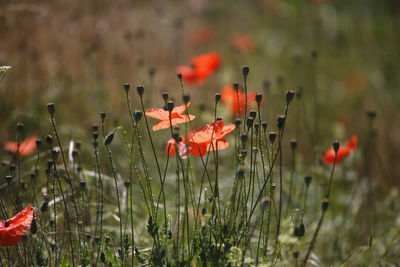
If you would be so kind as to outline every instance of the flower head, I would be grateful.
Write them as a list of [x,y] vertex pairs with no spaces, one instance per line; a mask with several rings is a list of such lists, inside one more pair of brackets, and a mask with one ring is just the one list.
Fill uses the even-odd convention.
[[219,54],[215,52],[209,52],[211,53],[202,54],[198,56],[191,58],[190,62],[190,66],[178,66],[176,69],[177,73],[181,73],[184,80],[189,83],[196,84],[200,84],[204,82],[208,76],[209,76],[218,69],[221,62],[221,58]]
[[30,205],[23,210],[12,218],[4,221],[0,221],[0,246],[11,246],[16,244],[21,241],[23,235],[30,229],[31,223],[34,217],[34,208]]
[[[35,151],[36,147],[36,141],[38,137],[36,136],[31,136],[20,143],[19,151],[19,155],[22,156],[26,156],[31,154]],[[4,149],[14,154],[16,154],[18,150],[18,146],[17,142],[11,141],[7,141],[4,145]]]
[[[355,150],[357,145],[357,135],[353,135],[350,139],[346,145],[340,147],[337,153],[336,163],[340,163],[341,161]],[[334,164],[335,162],[335,152],[333,147],[331,146],[329,150],[326,151],[323,157],[323,161],[327,164]]]
[[215,149],[221,150],[227,148],[229,145],[228,141],[223,138],[223,137],[232,132],[235,128],[235,124],[231,124],[224,126],[223,120],[217,120],[216,122],[206,125],[202,130],[194,132],[189,139],[189,150],[192,155],[197,157],[202,156],[208,151],[217,150]]
[[169,156],[174,156],[176,153],[176,147],[181,158],[186,158],[188,150],[185,143],[185,138],[183,137],[180,138],[182,139],[178,142],[173,138],[169,139],[166,145],[165,149],[165,153],[168,154],[169,152]]
[[190,104],[190,102],[189,101],[187,105],[183,104],[180,106],[174,108],[171,112],[171,119],[170,116],[170,112],[166,110],[162,109],[149,109],[145,114],[150,117],[160,120],[161,121],[157,123],[152,127],[153,131],[156,131],[161,129],[165,129],[171,127],[171,122],[173,126],[179,124],[188,122],[191,120],[195,119],[195,115],[183,115],[183,113]]

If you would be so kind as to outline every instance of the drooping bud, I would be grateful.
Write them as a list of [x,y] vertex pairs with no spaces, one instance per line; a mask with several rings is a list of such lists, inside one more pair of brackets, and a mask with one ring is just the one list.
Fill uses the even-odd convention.
[[114,136],[114,132],[110,132],[105,138],[104,140],[104,144],[107,146],[111,144],[113,140]]

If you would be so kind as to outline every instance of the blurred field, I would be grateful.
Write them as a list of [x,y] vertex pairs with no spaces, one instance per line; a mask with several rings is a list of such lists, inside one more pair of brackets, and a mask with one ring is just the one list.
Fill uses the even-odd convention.
[[[319,112],[322,142],[359,132],[366,128],[365,109],[376,109],[379,132],[378,152],[380,164],[373,164],[373,178],[381,185],[398,184],[399,166],[395,160],[400,156],[399,91],[400,79],[398,73],[400,58],[399,48],[400,26],[398,11],[400,4],[396,1],[327,1],[323,4],[316,1],[280,1],[270,0],[243,2],[236,1],[140,1],[43,1],[36,3],[29,1],[3,1],[0,5],[0,64],[13,66],[0,88],[0,128],[0,143],[13,138],[16,121],[23,121],[29,128],[28,133],[38,128],[44,135],[46,122],[41,117],[45,102],[54,101],[63,112],[62,122],[87,129],[101,111],[110,111],[112,117],[119,118],[125,109],[121,90],[123,82],[144,83],[147,93],[147,101],[161,106],[163,100],[157,95],[166,89],[171,95],[178,95],[178,82],[175,75],[175,66],[187,63],[189,57],[202,52],[217,51],[222,54],[222,65],[218,73],[202,85],[189,88],[194,105],[208,104],[208,100],[225,85],[240,80],[240,66],[247,63],[251,68],[250,89],[262,91],[266,80],[272,85],[266,95],[265,105],[274,107],[276,100],[285,90],[303,87],[305,97],[309,97],[312,76],[311,51],[318,50],[318,59],[315,65],[315,81],[321,108]],[[256,45],[255,50],[249,53],[238,53],[231,45],[232,35],[251,35]],[[212,33],[208,40],[195,40],[198,28],[206,28]],[[154,78],[148,73],[155,69]]]

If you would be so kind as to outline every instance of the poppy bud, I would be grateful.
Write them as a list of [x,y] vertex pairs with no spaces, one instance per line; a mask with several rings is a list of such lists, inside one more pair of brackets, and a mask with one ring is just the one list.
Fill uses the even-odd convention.
[[50,145],[54,144],[53,143],[53,139],[51,135],[47,135],[45,138],[46,142]]
[[240,118],[236,118],[234,123],[236,127],[239,127],[241,125],[241,121]]
[[269,135],[269,139],[271,143],[274,143],[275,140],[277,135],[276,132],[270,132]]
[[267,122],[263,121],[261,125],[262,125],[263,130],[266,131],[268,125]]
[[240,139],[243,144],[244,144],[248,141],[247,140],[248,137],[246,133],[241,133],[240,135]]
[[140,121],[141,118],[143,113],[139,110],[135,110],[133,113],[133,116],[136,122]]
[[262,95],[261,93],[257,93],[255,99],[257,104],[259,105],[262,101],[263,96]]
[[86,187],[86,181],[82,180],[80,182],[80,188],[84,190]]
[[291,90],[288,90],[286,93],[286,101],[288,105],[293,99],[295,95],[295,92]]
[[313,50],[311,54],[312,58],[315,59],[318,57],[318,53],[317,50]]
[[215,102],[218,103],[219,102],[221,98],[221,94],[220,93],[216,93],[215,98]]
[[254,120],[256,118],[257,112],[253,110],[250,110],[249,113],[249,117],[253,118]]
[[245,65],[243,66],[242,67],[242,73],[244,77],[247,77],[249,73],[249,67]]
[[163,92],[162,95],[163,100],[166,101],[168,100],[168,96],[169,97],[167,92]]
[[269,205],[270,203],[270,198],[268,197],[264,197],[261,201],[261,207],[264,207]]
[[47,105],[47,109],[50,115],[53,115],[55,112],[55,107],[54,103],[48,103]]
[[216,121],[222,121],[222,118],[218,117],[217,116]]
[[326,198],[322,201],[321,207],[324,213],[328,208],[329,204],[329,200],[330,199]]
[[335,152],[336,153],[337,153],[340,147],[340,143],[337,141],[336,141],[332,143],[332,146]]
[[177,73],[177,76],[179,80],[182,80],[182,76],[183,78],[182,73]]
[[246,124],[248,129],[252,128],[254,122],[254,118],[251,117],[247,119]]
[[273,192],[276,188],[276,184],[274,183],[272,183],[271,188],[271,189]]
[[376,111],[372,110],[368,110],[367,109],[366,114],[370,119],[374,119],[376,116]]
[[270,81],[266,80],[263,82],[263,89],[267,92],[269,92],[270,88]]
[[128,93],[130,89],[130,84],[128,83],[124,83],[124,90]]
[[7,184],[10,185],[12,180],[12,176],[11,175],[7,175],[6,178]]
[[106,259],[105,253],[102,251],[100,255],[100,259],[102,263],[105,263]]
[[190,95],[184,95],[182,96],[183,102],[187,105],[189,103],[190,99]]
[[299,238],[304,236],[305,232],[305,228],[303,222],[299,227],[295,227],[294,230],[294,236]]
[[309,186],[312,180],[312,176],[310,174],[306,174],[308,175],[305,175],[304,179],[306,186],[306,187],[310,187]]
[[17,125],[17,131],[20,132],[23,130],[24,124],[20,122],[18,122]]
[[245,169],[244,165],[239,165],[237,173],[238,177],[239,178],[243,178],[245,173]]
[[99,133],[97,132],[93,132],[92,135],[93,139],[96,140],[98,139],[99,135]]
[[153,78],[156,72],[156,69],[154,67],[150,67],[148,71],[150,78]]
[[173,112],[172,111],[174,107],[174,103],[171,101],[170,100],[167,104],[167,109],[169,112]]
[[43,213],[47,212],[48,208],[48,202],[46,201],[44,202],[43,202],[40,208],[41,213]]
[[105,112],[101,112],[100,115],[101,115],[101,119],[104,120],[106,116],[106,113]]
[[236,82],[234,82],[233,85],[234,90],[237,92],[239,89],[239,84]]
[[285,124],[286,117],[283,115],[279,115],[277,119],[277,126],[279,130],[282,130]]
[[259,129],[259,125],[260,126],[258,122],[256,123],[254,123],[254,127],[256,131],[257,133]]
[[108,134],[105,138],[104,143],[106,146],[110,145],[113,140],[114,136],[114,132],[112,132]]
[[297,260],[299,256],[299,252],[296,248],[293,252],[293,257]]
[[35,217],[33,220],[32,218],[30,229],[31,234],[34,235],[37,233],[37,223]]
[[302,86],[298,86],[298,89],[296,93],[296,96],[299,100],[302,96],[303,88]]
[[143,85],[139,85],[138,87],[137,85],[137,92],[140,97],[142,97],[144,93],[144,86]]
[[203,216],[206,214],[206,207],[202,207],[201,212]]
[[93,124],[92,127],[92,132],[97,132],[99,127],[98,124]]
[[296,151],[297,145],[297,140],[296,139],[292,139],[290,142],[291,149],[294,151],[295,149]]
[[130,180],[126,179],[125,181],[124,179],[124,185],[127,190],[130,186]]

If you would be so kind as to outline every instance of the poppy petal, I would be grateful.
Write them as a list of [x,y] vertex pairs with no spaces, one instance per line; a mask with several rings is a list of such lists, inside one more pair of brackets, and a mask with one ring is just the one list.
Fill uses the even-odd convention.
[[33,153],[36,149],[36,141],[38,138],[37,136],[33,136],[26,139],[22,142],[21,141],[20,147],[20,151],[19,151],[21,156],[25,156]]
[[34,209],[30,204],[23,210],[12,218],[4,221],[0,222],[0,246],[11,246],[16,244],[21,241],[22,237],[30,228],[33,217]]
[[169,118],[169,111],[168,111],[161,109],[149,109],[146,113],[145,112],[146,116],[160,120],[168,120]]
[[4,150],[11,152],[13,154],[15,154],[17,152],[18,148],[18,146],[16,142],[11,141],[7,141],[4,145]]

